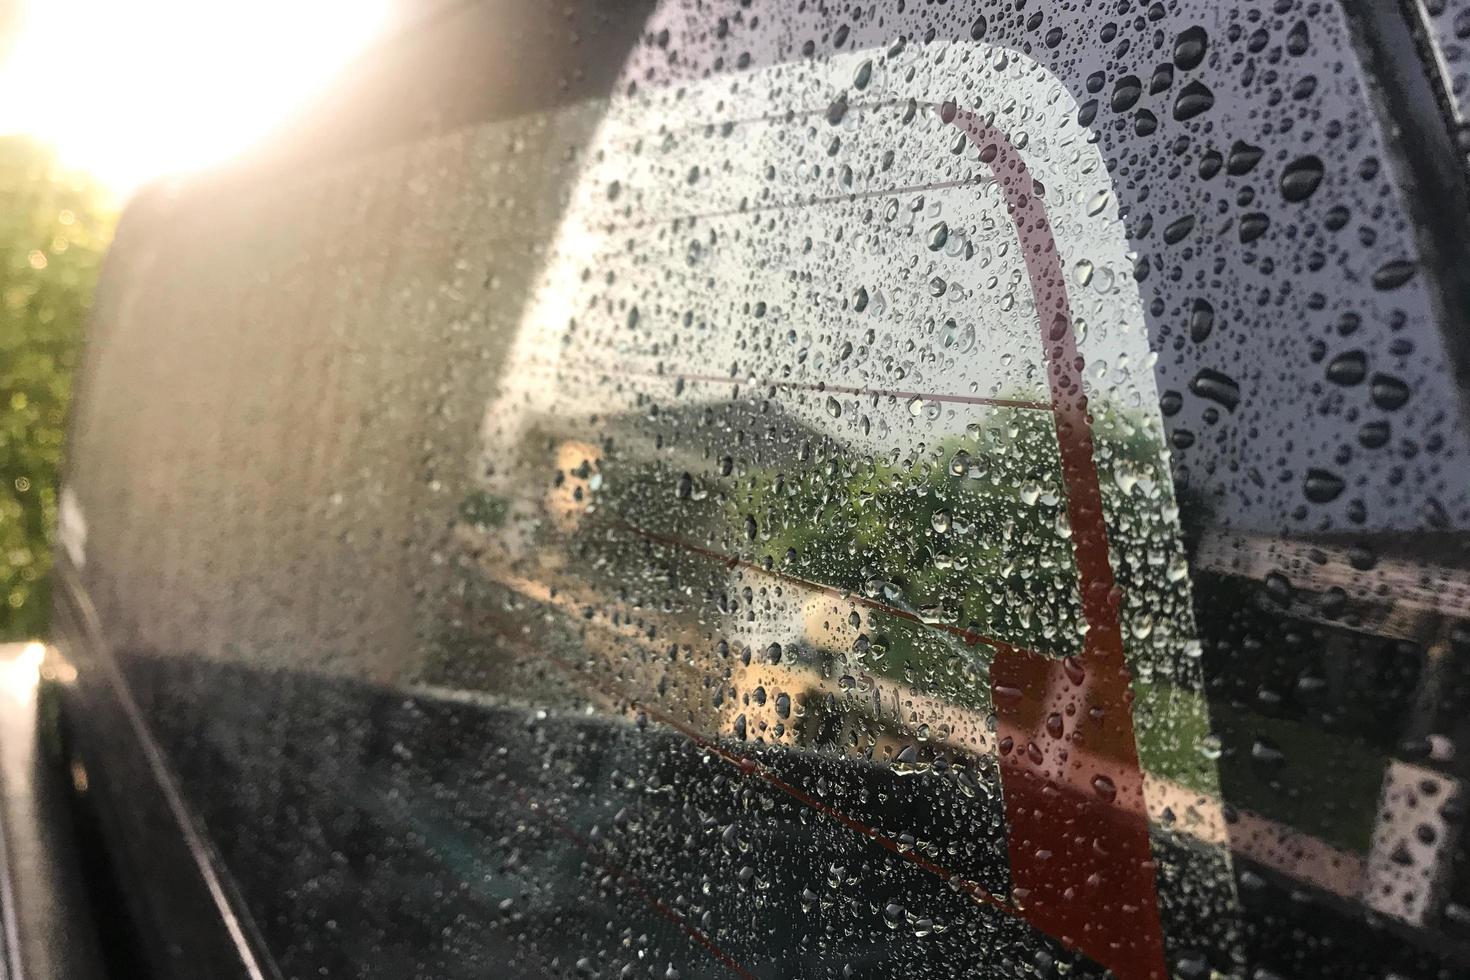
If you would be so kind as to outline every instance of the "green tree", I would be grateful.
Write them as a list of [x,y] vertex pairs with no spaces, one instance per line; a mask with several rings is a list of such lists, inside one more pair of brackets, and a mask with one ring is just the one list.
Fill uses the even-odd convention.
[[101,190],[88,178],[65,171],[46,148],[26,137],[0,137],[0,640],[19,640],[44,635],[49,612],[49,574],[67,406],[86,314],[116,215]]

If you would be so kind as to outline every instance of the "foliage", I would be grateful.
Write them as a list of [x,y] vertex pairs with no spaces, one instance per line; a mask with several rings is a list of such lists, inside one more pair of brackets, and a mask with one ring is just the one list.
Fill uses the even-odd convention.
[[23,137],[0,137],[0,640],[18,640],[44,635],[49,612],[49,574],[67,405],[81,342],[83,323],[116,216],[97,187],[86,179],[64,171],[44,147]]
[[853,592],[938,622],[1045,651],[1072,654],[1078,645],[1080,615],[1050,414],[1013,413],[971,426],[969,435],[946,439],[919,457],[901,460],[864,459],[837,482],[819,468],[793,472],[781,478],[782,492],[775,493],[776,474],[757,474],[731,502],[741,518],[749,514],[761,532],[759,551],[784,573]]

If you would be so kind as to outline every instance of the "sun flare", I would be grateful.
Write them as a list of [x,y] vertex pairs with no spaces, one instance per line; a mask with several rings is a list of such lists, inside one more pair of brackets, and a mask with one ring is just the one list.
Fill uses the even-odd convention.
[[355,55],[385,31],[391,0],[253,0],[249,3],[214,0],[30,0],[21,12],[10,54],[0,71],[0,133],[27,133],[52,145],[65,165],[89,172],[122,196],[152,178],[195,170],[224,160],[251,145],[317,92]]

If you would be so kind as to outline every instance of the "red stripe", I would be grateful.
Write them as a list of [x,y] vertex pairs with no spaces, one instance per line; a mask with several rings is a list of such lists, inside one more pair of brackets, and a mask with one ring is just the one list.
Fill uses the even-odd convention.
[[[1122,595],[1114,580],[1088,410],[1061,257],[1031,173],[1011,140],[976,114],[939,106],[941,117],[964,132],[994,173],[1019,236],[1040,325],[1084,617],[1088,628],[1081,656],[1065,665],[1020,652],[1002,651],[992,666],[992,682],[1001,735],[1012,743],[1001,755],[1002,787],[1006,805],[1013,892],[1032,923],[1111,969],[1122,980],[1162,980],[1168,973],[1131,707],[1130,677],[1124,655],[1119,615]],[[1078,742],[1118,763],[1115,798],[1137,806],[1119,806],[1114,800],[1066,793],[1068,745]]]

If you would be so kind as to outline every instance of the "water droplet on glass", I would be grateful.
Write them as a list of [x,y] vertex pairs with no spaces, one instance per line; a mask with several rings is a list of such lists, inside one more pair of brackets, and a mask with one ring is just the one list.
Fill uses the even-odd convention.
[[1174,118],[1178,121],[1186,121],[1194,118],[1209,110],[1214,104],[1213,93],[1199,81],[1192,81],[1180,91],[1175,103],[1173,111]]
[[1382,265],[1373,275],[1372,282],[1375,288],[1381,291],[1387,291],[1397,289],[1414,277],[1417,268],[1415,263],[1407,260],[1395,260]]
[[1361,383],[1367,375],[1367,356],[1362,350],[1351,350],[1337,355],[1327,366],[1326,375],[1329,380],[1338,385],[1351,386]]
[[1345,489],[1344,481],[1334,473],[1320,468],[1308,469],[1304,485],[1304,492],[1307,499],[1313,503],[1324,504],[1336,499]]
[[1171,222],[1164,230],[1164,238],[1166,243],[1172,245],[1177,244],[1185,239],[1195,227],[1196,219],[1193,215],[1185,215]]
[[1114,112],[1123,112],[1132,108],[1138,101],[1142,93],[1142,84],[1138,77],[1133,75],[1128,75],[1119,79],[1115,85],[1111,103]]
[[1308,155],[1295,160],[1283,170],[1280,185],[1283,196],[1290,202],[1299,202],[1308,199],[1316,190],[1324,177],[1324,165],[1319,157]]
[[1176,40],[1174,52],[1174,62],[1177,67],[1184,70],[1190,70],[1201,64],[1204,59],[1207,49],[1208,37],[1206,31],[1201,26],[1193,26],[1180,33]]
[[1208,368],[1202,368],[1190,383],[1190,390],[1197,395],[1214,401],[1232,411],[1238,404],[1240,399],[1239,385],[1233,379],[1218,371]]
[[1375,405],[1382,409],[1390,411],[1400,408],[1409,401],[1411,392],[1407,384],[1399,378],[1384,374],[1374,374],[1370,384],[1370,395]]
[[1264,155],[1264,150],[1260,147],[1237,140],[1231,147],[1226,162],[1226,169],[1229,174],[1236,176],[1242,176],[1254,169]]
[[1203,299],[1196,299],[1193,304],[1190,315],[1189,324],[1189,332],[1191,340],[1196,343],[1204,342],[1212,332],[1215,320],[1214,310],[1210,303]]

